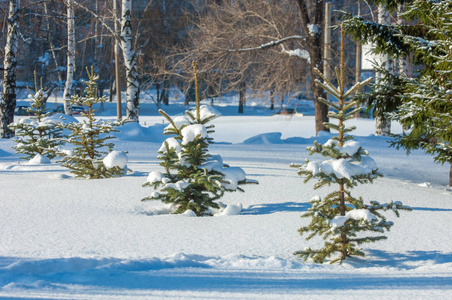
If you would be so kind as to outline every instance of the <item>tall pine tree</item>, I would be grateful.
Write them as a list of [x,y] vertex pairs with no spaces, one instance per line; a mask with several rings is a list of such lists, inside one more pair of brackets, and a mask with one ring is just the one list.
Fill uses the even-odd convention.
[[165,140],[158,152],[160,156],[156,157],[161,161],[160,165],[165,169],[164,173],[157,171],[152,171],[143,185],[152,187],[156,190],[149,196],[141,200],[160,200],[165,203],[174,205],[176,214],[192,211],[198,216],[211,215],[211,208],[218,209],[219,205],[215,201],[221,198],[225,192],[237,191],[244,191],[238,185],[252,182],[258,183],[254,181],[247,181],[245,172],[240,167],[230,167],[224,164],[221,156],[209,153],[208,147],[214,140],[208,135],[214,132],[214,125],[208,125],[208,123],[219,116],[215,110],[207,106],[200,106],[197,75],[195,66],[193,62],[195,78],[196,106],[195,111],[186,111],[187,116],[172,118],[162,110],[158,111],[169,121],[170,125],[164,129],[164,134],[172,136]]
[[346,127],[345,121],[354,117],[355,112],[360,109],[355,101],[346,102],[346,99],[358,89],[368,83],[371,79],[356,84],[349,90],[345,91],[344,60],[344,33],[342,25],[341,30],[342,39],[340,71],[336,69],[338,87],[336,87],[319,72],[324,81],[316,83],[339,101],[333,102],[322,98],[318,99],[330,107],[329,118],[337,120],[338,123],[325,123],[326,127],[339,133],[323,145],[315,142],[313,147],[308,147],[310,154],[319,154],[330,159],[319,162],[306,160],[304,164],[291,164],[298,169],[298,174],[306,176],[305,183],[315,177],[318,181],[313,188],[317,189],[326,185],[336,184],[339,189],[330,193],[323,199],[317,196],[310,200],[311,207],[301,216],[311,218],[310,225],[298,229],[301,235],[307,234],[307,240],[317,236],[322,236],[325,240],[323,248],[317,249],[308,248],[294,253],[306,259],[311,258],[318,263],[322,263],[336,253],[340,255],[331,259],[330,263],[341,262],[349,256],[364,256],[358,245],[369,242],[374,242],[386,238],[386,236],[361,236],[361,232],[366,231],[381,233],[390,229],[393,223],[387,220],[381,211],[392,210],[398,216],[398,209],[412,210],[398,202],[391,202],[387,204],[381,204],[375,200],[366,205],[361,197],[356,198],[351,195],[350,189],[359,184],[372,183],[377,177],[382,176],[378,171],[376,163],[350,134],[356,127]]

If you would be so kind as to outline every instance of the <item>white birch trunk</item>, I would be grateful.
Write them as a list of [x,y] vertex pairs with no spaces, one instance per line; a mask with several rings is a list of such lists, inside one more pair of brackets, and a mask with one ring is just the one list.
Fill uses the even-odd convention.
[[67,73],[65,86],[64,93],[64,105],[65,113],[71,116],[73,112],[72,110],[72,106],[70,102],[73,82],[74,67],[75,55],[75,44],[74,19],[73,0],[67,0],[67,25],[68,37],[67,60]]
[[[402,74],[407,74],[407,58],[400,58],[399,61],[399,73]],[[401,16],[404,10],[404,5],[399,4],[397,8],[397,25],[403,25],[403,19]]]
[[122,28],[121,32],[122,44],[122,48],[126,72],[127,87],[126,96],[126,111],[128,120],[138,122],[139,112],[139,90],[138,73],[136,67],[136,58],[132,41],[131,18],[131,0],[122,0],[122,15],[121,24]]
[[[376,125],[375,135],[383,135],[385,136],[390,134],[391,129],[391,125],[390,121],[382,114],[384,112],[378,113],[378,111],[375,119]],[[379,5],[378,10],[378,23],[385,25],[390,25],[390,15],[386,10],[383,5]],[[387,55],[380,54],[379,59],[379,63],[384,66],[385,69],[389,71],[392,69],[392,61],[390,61]],[[381,80],[383,74],[376,72],[376,81]]]
[[14,121],[14,112],[16,105],[16,71],[17,61],[16,56],[18,45],[17,23],[19,6],[20,2],[19,0],[9,0],[9,10],[7,22],[7,38],[4,53],[5,53],[3,65],[4,70],[3,83],[3,94],[0,100],[0,138],[10,138],[14,136],[14,131],[8,128],[8,125]]

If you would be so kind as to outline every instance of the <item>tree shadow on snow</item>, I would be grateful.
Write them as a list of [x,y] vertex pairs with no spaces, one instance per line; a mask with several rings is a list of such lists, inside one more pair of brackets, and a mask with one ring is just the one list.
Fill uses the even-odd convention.
[[301,212],[306,211],[311,205],[306,202],[301,203],[295,202],[286,202],[284,203],[274,203],[260,204],[252,205],[242,210],[241,215],[266,215],[275,213],[280,212]]
[[[415,289],[452,289],[452,278],[449,273],[439,276],[431,276],[420,273],[415,276],[411,274],[376,274],[372,271],[354,273],[342,272],[340,267],[335,268],[333,272],[306,272],[306,268],[299,271],[273,270],[248,269],[244,271],[239,269],[222,269],[212,268],[208,262],[219,258],[210,257],[185,256],[165,259],[125,260],[103,258],[99,259],[77,258],[40,259],[0,258],[0,292],[11,291],[16,293],[22,291],[44,291],[51,289],[53,294],[67,294],[72,296],[78,292],[101,293],[105,295],[130,295],[131,290],[139,290],[141,296],[153,291],[201,291],[210,292],[217,291],[246,293],[259,291],[261,293],[283,292],[292,294],[305,290],[352,290],[382,289],[386,290]],[[415,252],[404,256],[401,260],[423,259],[437,256],[436,252]],[[376,250],[373,254],[387,257],[388,253]],[[438,257],[450,261],[452,253]],[[393,259],[401,254],[388,254]]]
[[366,257],[364,258],[353,258],[347,259],[347,263],[357,268],[380,267],[391,267],[404,270],[408,270],[417,268],[421,266],[432,265],[430,266],[442,264],[452,263],[452,253],[445,253],[438,251],[409,251],[405,253],[398,253],[372,249],[365,249]]
[[412,207],[413,210],[428,211],[439,211],[443,212],[448,211],[452,211],[452,209],[438,208],[421,207]]

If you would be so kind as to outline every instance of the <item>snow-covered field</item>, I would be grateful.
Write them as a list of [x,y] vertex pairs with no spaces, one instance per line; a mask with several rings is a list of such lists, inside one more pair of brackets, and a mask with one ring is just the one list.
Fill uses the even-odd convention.
[[[258,180],[261,184],[244,186],[246,193],[229,193],[221,201],[232,208],[242,208],[241,213],[202,218],[164,214],[166,206],[157,202],[140,202],[153,190],[141,187],[150,171],[160,169],[156,156],[162,142],[163,118],[153,113],[140,119],[141,126],[130,124],[123,127],[117,135],[116,150],[128,150],[130,174],[122,178],[95,180],[76,180],[68,171],[57,164],[33,165],[18,159],[11,148],[13,141],[0,140],[0,298],[69,299],[167,299],[205,298],[210,299],[359,299],[367,298],[452,299],[452,191],[448,189],[448,166],[435,165],[432,158],[417,150],[409,156],[388,146],[388,138],[372,136],[374,121],[366,119],[350,121],[358,126],[356,139],[368,150],[385,176],[371,184],[353,189],[354,196],[361,195],[366,201],[375,200],[383,202],[398,200],[413,207],[413,212],[402,212],[399,219],[389,213],[387,218],[395,222],[387,240],[363,246],[367,257],[349,259],[341,265],[317,265],[294,256],[293,252],[323,242],[319,240],[306,242],[296,230],[310,220],[299,218],[314,195],[327,195],[328,188],[313,191],[313,181],[306,184],[288,164],[302,161],[308,156],[306,149],[315,139],[324,142],[330,137],[323,135],[315,138],[313,116],[271,116],[267,111],[260,117],[255,109],[245,116],[236,116],[230,113],[214,121],[216,132],[213,136],[217,144],[211,146],[211,152],[220,154],[226,163],[244,168],[248,178]],[[400,127],[394,124],[394,132],[401,131]]]

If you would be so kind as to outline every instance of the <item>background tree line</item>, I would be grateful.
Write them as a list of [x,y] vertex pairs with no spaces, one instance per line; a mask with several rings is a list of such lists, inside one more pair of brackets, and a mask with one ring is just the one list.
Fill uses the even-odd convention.
[[[157,92],[156,104],[167,103],[169,88],[176,87],[186,92],[186,102],[190,101],[191,73],[191,61],[196,60],[200,68],[203,97],[215,97],[230,91],[235,91],[241,94],[240,106],[242,112],[247,92],[266,96],[272,105],[293,94],[308,99],[315,99],[324,92],[315,87],[311,79],[314,66],[323,67],[323,1],[211,0],[165,0],[161,1],[139,0],[132,1],[118,0],[118,11],[124,2],[131,2],[130,38],[138,81],[136,89],[156,88]],[[115,93],[114,45],[123,41],[122,12],[114,14],[113,1],[99,0],[92,1],[80,0],[21,0],[17,18],[18,30],[18,47],[16,76],[19,86],[31,81],[34,69],[49,87],[63,89],[68,77],[68,36],[69,20],[74,19],[74,61],[73,86],[70,90],[78,93],[84,67],[93,65],[96,73],[100,74],[99,92],[109,89],[111,95]],[[11,1],[0,2],[2,21],[1,59],[5,60],[5,48],[7,35],[8,7]],[[126,89],[127,81],[123,55],[119,60],[122,89]],[[326,110],[316,104],[316,111],[320,110],[317,125],[318,130],[326,129],[322,125],[326,118]],[[339,1],[335,8],[340,9],[351,1]],[[73,7],[73,17],[68,17],[68,8],[71,3]],[[355,53],[352,45],[349,54]],[[336,13],[333,18],[338,19],[340,15]]]

